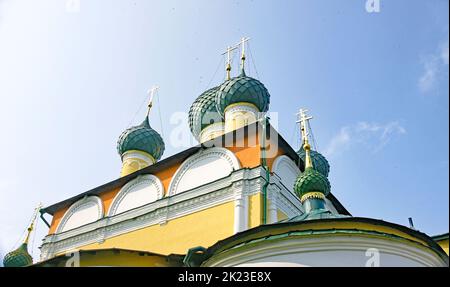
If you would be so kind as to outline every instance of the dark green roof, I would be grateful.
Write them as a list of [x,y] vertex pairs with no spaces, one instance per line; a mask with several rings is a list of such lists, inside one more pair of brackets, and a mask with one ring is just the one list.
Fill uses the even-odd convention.
[[[214,255],[219,254],[227,250],[241,246],[252,242],[263,241],[269,238],[275,239],[299,235],[337,233],[352,234],[350,233],[361,234],[378,234],[384,236],[388,236],[392,238],[397,238],[420,244],[415,240],[408,239],[402,236],[401,237],[394,234],[362,229],[343,229],[339,228],[327,229],[323,229],[309,228],[297,231],[295,227],[308,226],[313,226],[318,223],[342,223],[346,222],[351,223],[356,226],[359,223],[366,223],[380,226],[384,226],[396,229],[422,241],[430,248],[444,261],[448,264],[448,256],[442,248],[426,234],[404,226],[377,219],[356,217],[347,216],[349,217],[331,218],[323,218],[319,220],[302,220],[293,221],[287,220],[271,224],[260,225],[256,227],[245,230],[229,237],[221,240],[209,247],[202,255],[202,262],[204,262]],[[291,227],[291,231],[286,232],[287,227]]]
[[198,139],[200,132],[207,126],[219,120],[223,122],[223,117],[217,112],[216,105],[216,93],[219,87],[215,87],[206,91],[199,96],[194,102],[191,107],[189,111],[189,123],[190,129],[194,137]]
[[[85,259],[87,255],[95,255],[101,257],[106,255],[107,256],[112,253],[116,256],[119,257],[125,254],[136,254],[143,257],[151,257],[153,256],[163,258],[168,264],[181,267],[183,265],[183,261],[184,255],[176,254],[172,254],[164,255],[143,250],[138,250],[118,248],[112,247],[114,248],[110,248],[92,249],[86,250],[80,249],[79,251],[80,266],[86,266]],[[66,254],[60,254],[46,260],[37,262],[30,267],[65,267],[67,262],[67,258]],[[111,266],[122,266],[120,261],[118,262],[111,262]],[[127,267],[131,267],[134,265],[130,263]],[[89,265],[89,267],[95,267],[90,265]]]
[[126,130],[120,135],[117,146],[118,153],[122,156],[126,151],[135,150],[143,151],[149,153],[155,160],[159,160],[163,154],[165,149],[165,145],[163,140],[159,133],[152,129],[149,123],[148,115],[140,125],[132,127]]
[[31,255],[28,252],[26,243],[23,243],[20,247],[13,251],[5,255],[3,259],[3,263],[4,267],[24,267],[32,264],[33,262]]
[[304,221],[308,220],[325,219],[349,217],[348,215],[343,215],[335,213],[332,212],[326,209],[315,209],[311,211],[291,218],[279,222],[287,222]]
[[224,82],[219,88],[217,92],[217,98],[216,100],[217,108],[222,114],[227,106],[235,103],[244,102],[253,104],[258,108],[260,112],[265,112],[269,110],[270,95],[265,86],[259,81],[253,78],[246,76],[244,70],[240,75]]
[[447,240],[449,239],[449,234],[448,232],[443,234],[431,236],[432,239],[436,241]]
[[266,241],[282,239],[288,239],[293,238],[299,236],[310,236],[333,235],[372,235],[384,237],[392,239],[406,240],[410,242],[416,242],[409,239],[406,239],[397,235],[376,231],[369,230],[351,229],[332,229],[322,229],[316,230],[312,229],[297,231],[293,231],[285,233],[274,235],[270,235],[260,238],[250,240],[239,244],[232,248],[238,248],[243,246],[247,246],[252,244]]
[[[316,151],[311,150],[310,153],[311,158],[314,169],[322,174],[327,178],[330,170],[330,166],[327,160],[323,155]],[[305,161],[305,157],[306,155],[304,150],[302,146],[297,152],[298,156],[304,161]]]
[[304,195],[310,192],[321,192],[326,196],[329,194],[331,186],[327,178],[313,168],[310,167],[305,169],[305,170],[297,179],[294,186],[294,189],[296,193],[300,198]]

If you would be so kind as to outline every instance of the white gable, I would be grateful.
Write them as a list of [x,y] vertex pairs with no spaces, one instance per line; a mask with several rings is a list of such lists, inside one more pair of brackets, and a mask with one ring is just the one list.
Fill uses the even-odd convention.
[[108,215],[113,215],[121,213],[147,204],[155,201],[162,198],[164,193],[163,190],[163,186],[160,180],[156,176],[152,175],[142,175],[124,185],[114,199],[109,210]]
[[224,148],[214,147],[203,150],[187,159],[180,167],[175,174],[171,182],[169,189],[169,194],[172,195],[189,190],[207,183],[209,183],[229,175],[232,171],[241,168],[238,160],[232,152]]
[[76,228],[96,221],[103,217],[103,207],[102,202],[99,197],[94,196],[90,196],[82,199],[74,203],[67,211],[64,215],[62,220],[57,229],[57,232],[62,232]]
[[275,159],[273,164],[272,171],[280,178],[283,185],[289,190],[293,192],[294,185],[297,178],[301,172],[297,166],[294,161],[292,161],[289,157],[285,155],[281,155]]

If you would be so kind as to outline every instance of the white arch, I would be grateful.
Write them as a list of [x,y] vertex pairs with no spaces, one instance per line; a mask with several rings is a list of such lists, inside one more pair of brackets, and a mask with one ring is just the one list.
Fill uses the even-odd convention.
[[102,201],[99,197],[95,196],[87,196],[72,204],[70,207],[65,213],[62,219],[57,228],[56,233],[64,232],[96,221],[102,218],[104,214]]
[[202,150],[201,150],[184,161],[183,163],[175,173],[169,186],[169,195],[180,193],[227,176],[234,170],[240,169],[240,165],[239,161],[231,151],[225,148],[219,147],[214,147]]
[[281,155],[276,158],[273,164],[272,168],[272,172],[279,176],[283,184],[288,190],[292,191],[296,180],[298,176],[301,172],[298,166],[289,157],[285,155]]
[[164,196],[164,188],[159,178],[155,176],[150,174],[141,175],[125,184],[118,193],[113,200],[110,208],[108,212],[108,216],[110,216],[130,210],[137,207],[142,206],[160,199]]

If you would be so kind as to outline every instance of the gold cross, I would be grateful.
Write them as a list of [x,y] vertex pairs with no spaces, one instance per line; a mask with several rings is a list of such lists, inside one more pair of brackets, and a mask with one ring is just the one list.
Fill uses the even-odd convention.
[[147,91],[147,92],[150,97],[148,106],[147,117],[149,114],[153,104],[153,100],[154,96],[159,89],[159,86],[155,85],[153,86],[152,87],[152,88]]

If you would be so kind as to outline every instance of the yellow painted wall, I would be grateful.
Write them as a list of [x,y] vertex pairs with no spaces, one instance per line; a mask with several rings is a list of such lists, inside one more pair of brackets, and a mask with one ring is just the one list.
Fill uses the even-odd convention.
[[249,218],[248,222],[249,224],[249,228],[252,228],[261,225],[262,221],[262,195],[260,193],[253,195],[249,196],[248,200],[249,214]]
[[[171,256],[165,256],[157,254],[148,253],[129,250],[105,249],[103,250],[88,250],[90,251],[79,250],[79,259],[78,263],[80,267],[106,266],[125,267],[177,267],[182,266],[182,256],[175,255]],[[63,255],[54,258],[49,261],[39,262],[34,266],[43,267],[72,267],[75,262],[68,257]]]
[[96,243],[85,246],[79,247],[79,249],[88,250],[93,249],[116,248],[139,250],[167,255],[172,253],[181,254],[185,254],[189,248],[200,246],[208,247],[220,240],[232,235],[234,226],[234,202],[229,202],[221,205],[178,218],[170,221],[163,225],[154,225],[125,234],[108,239],[102,243]]
[[436,241],[446,253],[448,256],[449,254],[449,239],[443,239],[445,240]]
[[278,221],[283,220],[288,218],[282,211],[278,210],[277,211],[277,217]]
[[[122,168],[120,176],[122,176],[122,177],[135,172],[148,166],[151,164],[155,163],[156,161],[149,153],[137,150],[132,150],[125,152],[122,156]],[[144,158],[148,159],[146,160],[142,159]]]
[[164,267],[177,266],[170,264],[165,257],[159,256],[152,256],[144,255],[142,256],[137,253],[125,252],[115,253],[111,251],[106,252],[102,252],[101,254],[88,254],[84,253],[81,257],[80,264],[81,267],[98,266],[112,266],[135,267]]

